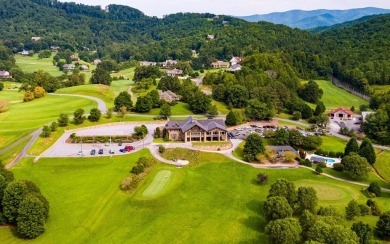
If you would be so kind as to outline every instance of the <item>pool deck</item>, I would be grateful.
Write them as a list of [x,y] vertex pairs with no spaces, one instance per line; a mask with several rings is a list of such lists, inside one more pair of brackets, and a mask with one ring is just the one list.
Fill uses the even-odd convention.
[[326,157],[314,154],[308,154],[306,157],[306,158],[311,159],[311,157],[318,157],[323,158],[329,160],[334,160],[334,162],[328,162],[326,163],[327,167],[332,168],[333,168],[333,164],[336,163],[341,163],[341,159],[337,158],[334,158]]

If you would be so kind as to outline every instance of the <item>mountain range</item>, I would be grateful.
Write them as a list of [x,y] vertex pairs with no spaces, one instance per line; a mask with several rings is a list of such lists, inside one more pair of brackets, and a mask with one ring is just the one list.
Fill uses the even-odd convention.
[[309,29],[317,27],[326,26],[330,26],[353,20],[358,19],[365,16],[372,15],[376,15],[381,14],[390,13],[390,9],[385,9],[371,7],[363,8],[344,10],[328,10],[324,9],[308,11],[300,10],[293,10],[285,12],[278,12],[266,14],[236,17],[250,22],[266,21],[277,24],[283,24],[293,28],[305,29]]

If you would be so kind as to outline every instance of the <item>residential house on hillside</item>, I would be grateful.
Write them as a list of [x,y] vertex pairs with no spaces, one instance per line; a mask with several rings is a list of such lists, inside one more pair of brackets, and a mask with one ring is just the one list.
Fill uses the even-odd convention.
[[240,63],[243,59],[244,58],[239,57],[231,57],[233,58],[229,61],[232,67],[235,63],[236,64]]
[[29,51],[25,50],[22,51],[18,53],[22,55],[25,56],[29,55]]
[[12,77],[8,71],[0,70],[0,79],[5,79],[12,78]]
[[100,59],[95,59],[93,62],[94,65],[97,65],[102,62]]
[[72,61],[80,61],[80,58],[75,55],[76,54],[72,54],[70,57]]
[[353,119],[353,112],[347,108],[341,107],[330,111],[329,114],[330,118],[333,119],[345,120],[349,120]]
[[177,61],[175,60],[167,60],[161,64],[161,68],[171,68],[175,67],[175,66],[177,63]]
[[88,66],[84,64],[83,64],[79,66],[81,70],[89,70],[89,66]]
[[63,67],[64,70],[74,70],[75,66],[68,64],[64,64]]
[[233,65],[226,71],[231,72],[235,72],[241,70],[241,65],[239,64],[235,64]]
[[58,46],[50,46],[50,50],[53,52],[57,51],[61,48]]
[[174,76],[182,77],[184,73],[183,72],[182,70],[178,69],[174,68],[176,69],[171,70],[167,70],[166,73],[167,76],[176,77]]
[[192,142],[193,141],[203,142],[212,141],[227,141],[227,129],[222,119],[214,119],[198,120],[193,118],[190,116],[185,120],[173,120],[169,121],[165,126],[165,128],[168,134],[169,140],[176,141]]
[[169,90],[162,92],[159,94],[160,98],[161,99],[169,103],[171,103],[175,101],[179,101],[180,100],[180,96]]
[[212,35],[208,34],[207,37],[208,40],[214,40],[215,36],[214,38],[214,35]]
[[222,68],[228,68],[230,67],[230,63],[229,62],[219,61],[215,61],[217,62],[212,62],[211,66],[213,66],[211,67],[215,69]]
[[155,62],[141,61],[140,64],[140,66],[155,66],[158,64]]
[[40,37],[32,37],[31,40],[36,41],[40,40],[42,38]]

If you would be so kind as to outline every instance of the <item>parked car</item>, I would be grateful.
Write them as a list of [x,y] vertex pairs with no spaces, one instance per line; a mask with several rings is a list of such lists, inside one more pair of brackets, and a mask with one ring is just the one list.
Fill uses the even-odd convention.
[[77,155],[82,155],[82,151],[78,151]]
[[125,151],[123,148],[118,150],[120,151],[118,152],[125,153]]
[[109,142],[105,142],[105,146],[109,146],[110,145]]
[[101,154],[99,155],[103,154],[103,149],[99,149],[98,154]]
[[90,153],[90,155],[95,155],[96,154],[96,150],[94,149],[92,149]]
[[134,147],[129,145],[130,146],[125,146],[124,151],[129,152],[135,149]]
[[109,152],[109,154],[115,154],[114,150],[110,149]]
[[122,146],[122,142],[120,142],[119,141],[118,146]]

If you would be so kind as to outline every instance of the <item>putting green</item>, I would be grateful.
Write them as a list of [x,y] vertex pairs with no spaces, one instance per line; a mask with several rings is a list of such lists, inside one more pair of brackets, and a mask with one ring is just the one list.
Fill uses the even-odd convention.
[[153,197],[159,194],[166,186],[170,179],[171,173],[173,173],[169,170],[162,170],[157,173],[152,182],[148,187],[142,194],[143,197]]
[[347,187],[349,186],[341,186],[336,184],[317,182],[319,181],[305,180],[301,180],[296,182],[296,186],[297,188],[301,186],[310,186],[314,188],[317,192],[317,195],[320,200],[325,201],[329,201],[333,203],[334,204],[342,203],[343,204],[345,203],[346,199],[355,199],[359,197],[351,191],[352,190]]

